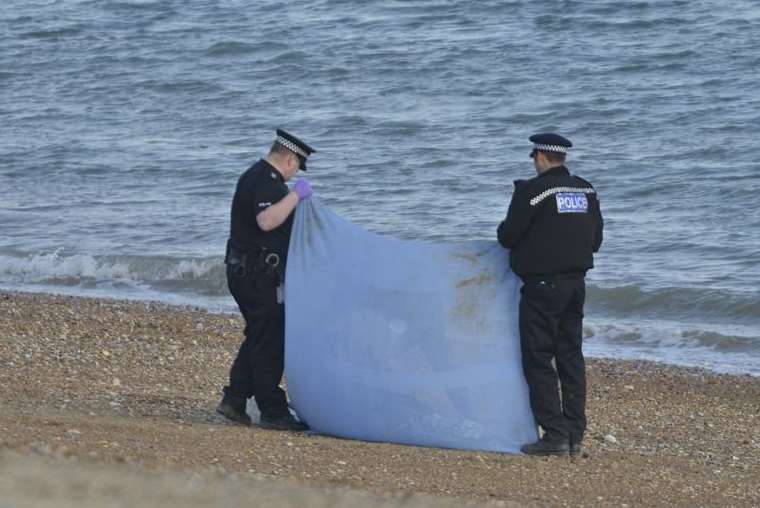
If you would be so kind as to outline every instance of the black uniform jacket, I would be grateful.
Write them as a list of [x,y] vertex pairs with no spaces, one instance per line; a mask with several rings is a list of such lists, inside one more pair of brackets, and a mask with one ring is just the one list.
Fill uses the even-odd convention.
[[571,175],[566,167],[560,166],[551,169],[529,180],[515,180],[515,188],[506,218],[499,226],[497,232],[499,243],[510,250],[510,263],[514,272],[521,277],[572,274],[583,274],[593,267],[593,253],[599,250],[602,242],[603,221],[596,192],[592,185],[582,178]]
[[281,173],[273,166],[265,160],[259,160],[250,167],[239,179],[232,203],[230,240],[233,245],[240,249],[251,251],[258,251],[260,247],[265,247],[279,254],[283,261],[287,254],[294,215],[290,215],[282,225],[269,232],[263,231],[258,225],[256,218],[258,214],[270,206],[277,203],[287,195],[289,190]]

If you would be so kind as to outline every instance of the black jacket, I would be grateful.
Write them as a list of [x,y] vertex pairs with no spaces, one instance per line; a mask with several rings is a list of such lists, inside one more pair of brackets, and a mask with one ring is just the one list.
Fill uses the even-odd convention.
[[601,247],[603,232],[603,221],[596,191],[590,183],[579,177],[571,175],[566,167],[560,166],[551,169],[529,180],[515,180],[515,188],[506,218],[499,226],[497,232],[499,243],[510,250],[510,263],[514,272],[521,277],[572,274],[583,274],[593,267],[593,254]]
[[281,200],[288,194],[289,190],[281,173],[264,159],[255,163],[239,178],[232,204],[230,240],[239,249],[254,251],[261,247],[265,247],[279,254],[283,260],[287,255],[294,214],[290,215],[282,225],[269,232],[261,230],[256,220],[256,216],[265,209]]

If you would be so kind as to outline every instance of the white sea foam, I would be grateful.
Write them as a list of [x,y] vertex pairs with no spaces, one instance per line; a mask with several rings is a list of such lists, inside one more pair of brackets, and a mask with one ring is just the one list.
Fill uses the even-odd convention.
[[51,252],[43,252],[24,256],[0,255],[0,281],[16,284],[30,284],[55,282],[73,284],[85,282],[128,282],[149,284],[171,281],[191,283],[201,283],[219,278],[223,266],[221,258],[210,258],[180,259],[164,257],[140,257],[134,256],[120,257],[106,256],[98,257],[87,254],[77,254],[65,255],[62,248]]
[[131,279],[129,267],[127,263],[119,261],[111,263],[100,261],[94,257],[86,254],[78,254],[67,256],[61,255],[62,249],[51,252],[34,254],[24,257],[16,257],[5,255],[0,255],[0,277],[5,280],[16,282],[27,282],[31,283],[48,281],[52,279],[109,279],[114,280]]
[[736,325],[730,326],[705,323],[686,324],[674,321],[641,319],[636,321],[613,319],[592,315],[584,321],[584,350],[589,356],[636,359],[645,359],[687,366],[699,367],[723,373],[760,375],[760,335],[755,327]]

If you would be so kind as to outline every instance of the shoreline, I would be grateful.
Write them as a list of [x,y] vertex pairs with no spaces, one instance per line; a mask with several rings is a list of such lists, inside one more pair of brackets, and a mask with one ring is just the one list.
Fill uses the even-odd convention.
[[[28,288],[19,289],[0,285],[0,295],[19,295],[47,297],[53,298],[58,297],[130,304],[143,304],[151,306],[165,307],[167,312],[178,310],[205,312],[214,315],[220,315],[238,318],[240,314],[234,302],[230,296],[229,307],[220,303],[213,306],[199,305],[191,303],[181,296],[176,300],[156,298],[147,298],[143,295],[136,295],[132,297],[128,295],[102,294],[83,294],[78,290],[66,291],[65,289],[44,287],[38,291]],[[760,371],[757,373],[715,369],[704,365],[687,364],[659,359],[647,358],[646,355],[616,356],[612,353],[596,354],[584,350],[584,355],[587,360],[597,360],[650,363],[667,367],[703,372],[709,375],[725,375],[742,377],[747,376],[760,379]],[[584,336],[584,343],[592,338]]]
[[238,316],[165,303],[0,291],[0,452],[21,456],[20,460],[73,461],[85,468],[100,464],[110,469],[135,468],[141,471],[195,472],[262,477],[272,481],[289,480],[314,490],[313,496],[327,495],[321,489],[338,487],[383,495],[420,494],[481,502],[497,500],[524,505],[712,505],[751,506],[760,504],[760,430],[760,378],[640,360],[589,359],[588,429],[585,458],[542,458],[374,443],[269,431],[226,424],[213,413],[231,361],[242,339],[242,321]]

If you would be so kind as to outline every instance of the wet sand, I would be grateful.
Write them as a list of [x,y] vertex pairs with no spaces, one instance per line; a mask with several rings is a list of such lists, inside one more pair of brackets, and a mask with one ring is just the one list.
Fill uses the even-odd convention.
[[242,322],[238,316],[208,313],[204,310],[150,303],[1,292],[0,305],[0,498],[15,504],[51,505],[73,499],[72,504],[120,506],[159,505],[168,499],[194,506],[242,500],[248,491],[252,505],[276,498],[281,506],[311,505],[318,506],[389,506],[476,505],[753,506],[760,504],[760,377],[722,375],[641,361],[589,360],[589,427],[584,458],[539,458],[361,442],[229,425],[213,414],[229,366],[242,338]]

